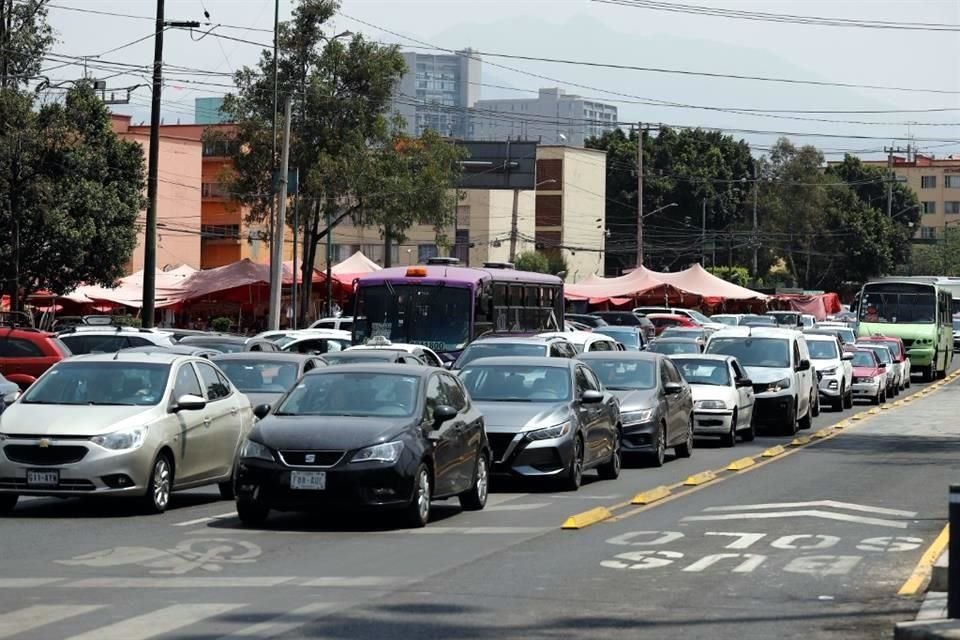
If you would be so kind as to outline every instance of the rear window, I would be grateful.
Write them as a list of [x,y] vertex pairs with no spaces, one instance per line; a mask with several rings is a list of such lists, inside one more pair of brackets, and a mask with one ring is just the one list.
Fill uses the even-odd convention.
[[808,340],[808,347],[811,359],[834,359],[838,357],[837,345],[834,341],[816,340]]
[[94,353],[112,353],[131,346],[127,336],[123,335],[71,335],[60,338],[67,346],[72,354],[77,355],[82,355]]
[[[539,344],[501,343],[490,342],[486,343],[476,343],[468,346],[461,355],[457,363],[459,369],[468,363],[481,358],[509,356],[545,356],[547,352],[547,344]],[[578,351],[583,347],[578,346]]]
[[734,356],[744,366],[783,368],[790,367],[790,345],[788,340],[776,338],[738,338],[719,338],[711,340],[707,346],[706,353]]

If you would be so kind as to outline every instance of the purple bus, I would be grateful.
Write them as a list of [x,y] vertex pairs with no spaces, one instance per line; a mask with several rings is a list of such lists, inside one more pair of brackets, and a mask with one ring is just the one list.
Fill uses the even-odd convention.
[[483,268],[460,267],[451,260],[440,264],[432,260],[428,265],[390,268],[361,276],[356,282],[353,341],[359,345],[373,336],[383,336],[395,342],[424,345],[450,358],[473,339],[488,332],[508,332],[512,333],[558,331],[563,329],[563,280],[556,276],[515,270],[507,263],[486,263]]

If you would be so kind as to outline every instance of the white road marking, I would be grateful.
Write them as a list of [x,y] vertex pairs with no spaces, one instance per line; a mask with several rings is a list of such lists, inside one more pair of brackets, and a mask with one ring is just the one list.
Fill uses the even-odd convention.
[[183,522],[175,523],[171,526],[183,527],[192,526],[217,520],[233,518],[239,516],[235,510],[227,513],[223,514],[200,518]]
[[[803,534],[783,536],[771,542],[771,546],[778,549],[791,550],[815,550],[829,548],[834,546],[840,542],[840,538],[836,536],[819,534],[815,535]],[[798,542],[809,538],[812,542],[808,543],[798,543]],[[811,540],[819,539],[819,541],[813,541]]]
[[920,548],[923,542],[923,538],[896,536],[898,537],[881,537],[869,538],[862,541],[856,548],[862,551],[878,551],[895,552],[908,551]]
[[93,588],[126,589],[181,588],[264,588],[277,586],[296,580],[292,575],[285,577],[169,577],[143,578],[103,577],[82,579],[57,585],[61,588]]
[[809,510],[764,512],[760,513],[738,513],[698,516],[689,516],[682,519],[684,521],[713,521],[736,520],[751,520],[802,517],[811,517],[832,520],[898,528],[907,528],[909,523],[882,519],[811,509]]
[[305,625],[312,621],[307,617],[333,607],[337,603],[314,603],[293,610],[276,617],[268,621],[249,626],[223,637],[219,640],[228,640],[232,638],[252,637],[261,638],[272,638],[289,632]]
[[214,603],[216,604],[185,604],[171,606],[105,626],[73,637],[68,640],[146,640],[192,625],[209,618],[237,609],[246,605],[238,604]]
[[502,504],[491,506],[486,506],[484,511],[488,512],[509,511],[522,511],[539,509],[550,505],[552,503],[522,503],[520,504]]
[[[622,534],[606,540],[607,544],[630,546],[648,546],[666,544],[670,543],[684,537],[684,533],[673,531],[635,531]],[[633,541],[637,538],[643,536],[653,536],[652,539]]]
[[719,562],[725,559],[736,559],[743,558],[746,559],[731,570],[736,573],[749,573],[753,571],[758,567],[766,560],[766,556],[758,554],[721,553],[706,556],[681,570],[685,572],[701,572]]
[[624,570],[640,570],[664,567],[672,564],[674,560],[682,558],[683,554],[679,552],[667,551],[642,550],[617,554],[614,560],[601,561],[601,567]]
[[451,534],[462,535],[520,535],[541,533],[553,530],[555,527],[517,527],[501,526],[455,527],[429,526],[421,529],[403,529],[369,532],[373,534],[408,535],[425,535],[434,534],[447,535]]
[[744,549],[748,548],[766,536],[768,534],[760,533],[724,532],[705,532],[705,536],[715,536],[734,537],[738,539],[725,546],[724,548],[731,549]]
[[7,638],[23,633],[76,616],[88,613],[102,608],[107,605],[37,605],[5,613],[0,614],[0,638]]
[[412,578],[381,576],[367,576],[333,577],[328,577],[307,578],[298,584],[304,587],[356,588],[395,586],[408,584],[414,581]]
[[0,588],[12,588],[16,589],[33,588],[53,584],[64,580],[64,578],[0,578]]
[[486,505],[487,508],[529,496],[531,494],[525,493],[518,493],[510,494],[507,493],[503,494],[493,494],[489,495]]
[[827,507],[852,511],[856,511],[881,515],[911,517],[915,516],[916,512],[868,506],[830,500],[821,500],[817,501],[782,503],[768,503],[749,505],[741,505],[708,507],[703,511],[714,512],[743,511],[751,511],[769,509],[779,509],[809,507]]
[[830,575],[847,575],[861,560],[861,556],[848,556],[844,555],[838,556],[825,555],[821,556],[804,556],[793,560],[782,569],[788,572],[806,574],[822,577]]

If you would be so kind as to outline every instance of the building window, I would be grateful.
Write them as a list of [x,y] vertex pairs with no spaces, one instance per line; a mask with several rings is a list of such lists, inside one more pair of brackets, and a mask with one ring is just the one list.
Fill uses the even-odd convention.
[[960,214],[960,201],[945,201],[944,204],[944,214]]
[[921,176],[921,188],[936,188],[936,176]]
[[944,177],[944,188],[960,188],[960,175],[948,175]]
[[929,201],[921,202],[922,208],[922,212],[925,214],[936,214],[936,202]]
[[239,239],[240,235],[240,225],[201,225],[201,234],[204,239],[217,240],[222,240],[226,239],[235,240]]
[[202,151],[202,157],[223,157],[231,155],[237,148],[238,143],[234,140],[217,140],[203,142]]
[[[373,261],[383,266],[384,248],[382,244],[363,244],[360,248],[364,255]],[[399,246],[392,242],[391,251],[391,264],[396,265],[399,261]]]
[[934,227],[922,226],[920,229],[920,237],[923,239],[935,239],[937,234],[936,233],[937,229]]
[[463,263],[467,264],[469,261],[470,229],[458,229],[457,228],[453,255]]
[[225,198],[229,196],[229,192],[224,186],[219,183],[202,183],[201,188],[201,192],[202,198]]
[[436,245],[426,245],[422,244],[418,246],[418,263],[426,263],[431,258],[438,256],[438,249]]

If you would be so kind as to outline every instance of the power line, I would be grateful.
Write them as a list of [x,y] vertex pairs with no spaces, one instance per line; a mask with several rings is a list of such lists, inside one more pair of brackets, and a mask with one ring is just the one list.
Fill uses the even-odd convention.
[[[122,18],[144,20],[154,22],[155,18],[150,16],[130,14],[83,8],[66,6],[57,4],[47,3],[47,7],[65,11]],[[267,29],[227,24],[219,24],[216,26],[229,29],[250,31],[252,32],[273,33],[273,29]],[[210,26],[213,24],[206,21],[205,25]]]

